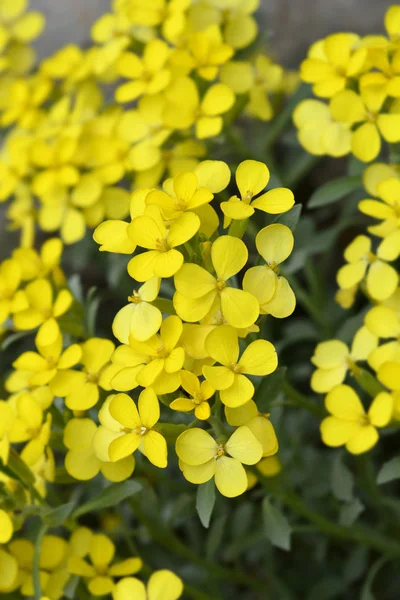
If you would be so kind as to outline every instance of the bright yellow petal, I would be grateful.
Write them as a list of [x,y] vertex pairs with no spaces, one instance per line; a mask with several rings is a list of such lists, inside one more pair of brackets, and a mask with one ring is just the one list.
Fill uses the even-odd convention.
[[264,376],[273,372],[276,368],[278,363],[277,355],[274,345],[265,340],[256,340],[247,346],[240,359],[239,364],[241,372],[252,375]]
[[223,325],[212,330],[207,337],[205,344],[208,354],[216,361],[227,367],[231,367],[232,364],[236,364],[239,356],[239,348],[237,332],[234,328],[228,325]]
[[325,405],[328,411],[334,416],[343,420],[357,422],[366,414],[360,400],[356,393],[350,386],[344,385],[339,385],[332,390],[325,398]]
[[192,466],[202,465],[210,460],[214,459],[216,451],[217,445],[215,441],[208,432],[198,428],[193,428],[182,433],[177,439],[175,448],[178,456],[185,464]]
[[287,226],[280,224],[272,224],[262,229],[256,236],[256,246],[259,253],[268,264],[279,264],[288,258],[292,251],[294,243],[294,238],[292,232]]
[[242,199],[254,196],[261,192],[267,186],[270,176],[269,171],[266,165],[258,161],[250,160],[246,160],[239,164],[236,173],[236,182],[240,192]]
[[144,453],[151,463],[160,468],[167,468],[167,444],[165,439],[159,432],[153,431],[148,431],[144,437]]
[[239,426],[236,430],[230,437],[224,447],[228,454],[234,458],[238,459],[242,463],[249,465],[257,464],[262,456],[262,446],[250,429],[245,426]]
[[230,498],[238,496],[246,491],[248,482],[246,472],[242,464],[236,458],[230,458],[226,456],[222,456],[216,461],[215,482],[217,488],[222,495]]
[[148,600],[177,600],[183,594],[183,583],[181,579],[171,571],[167,570],[158,570],[151,575],[148,584]]
[[213,243],[211,253],[212,262],[217,274],[218,279],[225,281],[240,271],[246,263],[248,258],[248,251],[243,241],[238,238],[226,235],[227,236],[221,236]]
[[224,317],[229,324],[236,328],[244,328],[249,327],[255,323],[259,315],[259,304],[257,299],[251,294],[245,291],[230,287],[225,287],[221,293],[221,310]]
[[338,447],[347,443],[351,437],[355,435],[360,428],[360,427],[357,423],[349,421],[344,421],[336,417],[326,417],[321,423],[320,427],[322,439],[325,444],[331,447]]

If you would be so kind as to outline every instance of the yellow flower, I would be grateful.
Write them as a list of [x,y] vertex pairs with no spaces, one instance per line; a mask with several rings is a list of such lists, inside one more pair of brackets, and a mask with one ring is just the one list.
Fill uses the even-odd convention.
[[[74,366],[80,361],[82,354],[81,347],[77,344],[73,344],[63,351],[63,339],[60,333],[53,343],[45,345],[41,345],[36,337],[37,353],[30,351],[22,353],[13,363],[14,369],[21,372],[21,376],[27,380],[27,387],[34,387],[47,385],[56,375],[58,371],[70,368]],[[17,372],[15,377],[19,377]]]
[[277,437],[275,431],[268,414],[263,414],[259,412],[256,404],[252,399],[238,407],[231,407],[225,406],[225,414],[229,424],[236,427],[244,425],[250,429],[262,446],[263,452],[263,457],[268,457],[277,453],[279,447]]
[[[39,565],[39,574],[42,593],[53,599],[51,592],[58,572],[64,565],[68,548],[67,542],[60,537],[53,535],[47,535],[43,538],[40,550]],[[23,538],[19,538],[12,541],[9,545],[9,550],[11,554],[17,561],[19,570],[17,579],[14,583],[13,590],[20,586],[20,593],[24,596],[34,596],[33,569],[34,551],[34,546],[31,541]]]
[[167,229],[162,218],[160,209],[156,206],[149,206],[145,215],[135,218],[130,226],[131,236],[135,243],[149,251],[133,257],[128,264],[128,272],[131,277],[141,282],[147,281],[154,276],[165,278],[173,276],[180,268],[184,261],[183,255],[177,248],[192,238],[200,227],[200,218],[193,213],[184,213]]
[[154,428],[160,417],[160,411],[158,399],[153,389],[142,390],[138,399],[138,409],[133,401],[127,394],[116,394],[109,404],[109,411],[111,416],[119,425],[119,431],[121,435],[111,442],[108,449],[110,459],[114,462],[132,454],[139,448],[152,464],[160,468],[165,468],[167,464],[167,446],[165,438]]
[[288,282],[283,276],[279,276],[279,265],[290,256],[294,243],[294,238],[292,232],[287,226],[280,224],[272,224],[262,229],[256,236],[256,245],[258,253],[263,257],[266,262],[265,266],[256,266],[249,269],[243,279],[243,289],[252,294],[259,302],[261,314],[270,314],[277,318],[284,318],[293,313],[296,303],[296,298]]
[[206,348],[209,355],[223,366],[203,366],[203,375],[215,389],[220,391],[221,402],[230,407],[236,407],[246,403],[251,399],[254,393],[254,387],[252,383],[245,375],[265,376],[273,372],[277,366],[277,355],[274,347],[270,342],[260,339],[249,344],[239,359],[239,351],[238,336],[236,330],[228,325],[223,325],[212,330],[206,339]]
[[154,572],[150,577],[147,586],[147,590],[143,582],[135,578],[130,577],[121,579],[114,587],[112,592],[113,600],[145,600],[176,600],[181,597],[183,590],[183,584],[181,579],[171,571],[167,570],[159,570]]
[[5,544],[9,542],[12,537],[13,533],[13,522],[8,512],[7,512],[0,508],[0,544]]
[[72,410],[87,410],[93,407],[98,401],[100,392],[99,388],[107,391],[111,389],[110,384],[110,379],[116,370],[110,362],[111,356],[114,350],[115,346],[110,340],[98,338],[91,338],[82,344],[82,356],[81,361],[84,367],[81,371],[66,369],[57,373],[50,383],[50,389],[55,396],[65,397],[65,402],[68,408]]
[[365,317],[365,324],[372,334],[380,338],[397,338],[397,339],[381,344],[368,355],[368,364],[377,372],[385,362],[400,360],[400,313],[390,306],[378,305],[369,310]]
[[17,124],[23,129],[28,130],[35,129],[43,116],[42,104],[48,99],[52,89],[52,82],[43,76],[37,75],[27,79],[15,79],[7,90],[6,97],[6,107],[1,116],[0,123],[4,128],[13,124]]
[[391,418],[393,407],[393,398],[389,393],[382,392],[376,396],[366,413],[357,395],[351,387],[344,385],[338,385],[326,396],[325,403],[327,410],[332,414],[321,422],[321,433],[324,443],[333,447],[345,446],[348,451],[353,454],[360,454],[369,450],[377,443],[379,437],[377,429],[388,425]]
[[330,109],[332,116],[336,121],[352,125],[360,124],[352,134],[351,141],[351,150],[358,159],[365,162],[369,162],[376,158],[380,151],[381,145],[381,136],[389,143],[400,141],[400,114],[382,112],[382,105],[385,98],[382,94],[374,94],[373,89],[363,88],[359,96],[354,90],[344,90],[333,97],[330,103]]
[[399,374],[400,364],[400,360],[390,360],[392,361],[385,362],[380,368],[378,372],[378,380],[389,389],[392,391],[397,392],[400,390],[400,379]]
[[375,300],[382,301],[390,297],[397,287],[399,279],[398,273],[391,265],[387,264],[386,260],[392,260],[393,252],[397,252],[397,245],[396,240],[389,240],[389,246],[383,240],[378,247],[375,255],[371,250],[372,244],[370,238],[364,235],[358,235],[344,251],[344,256],[348,264],[340,268],[337,274],[337,280],[338,284],[341,289],[348,289],[360,283],[365,277],[365,281],[368,294]]
[[106,536],[102,534],[95,534],[90,538],[89,553],[90,562],[78,556],[71,556],[68,561],[68,569],[71,574],[81,576],[88,580],[87,585],[91,594],[95,596],[102,596],[111,593],[114,587],[114,578],[134,574],[138,572],[142,567],[142,560],[139,558],[130,558],[123,561],[112,564],[116,549],[112,541]]
[[39,252],[32,248],[26,247],[20,247],[14,250],[11,257],[17,261],[21,269],[21,278],[25,281],[30,281],[37,278],[42,278],[52,274],[61,278],[61,269],[59,268],[63,247],[62,239],[56,238],[52,238],[43,243]]
[[164,90],[169,83],[171,78],[171,72],[166,66],[170,51],[167,44],[163,41],[158,39],[153,39],[145,47],[142,58],[131,52],[126,52],[121,55],[116,65],[119,75],[134,80],[120,85],[117,89],[115,95],[116,100],[120,103],[131,102],[143,94],[147,94],[151,95],[156,94]]
[[42,408],[36,400],[33,395],[26,392],[20,395],[15,399],[11,400],[15,408],[15,418],[11,429],[9,433],[9,439],[11,443],[28,442],[21,452],[21,459],[31,464],[37,462],[44,452],[50,438],[52,417],[49,412],[44,421],[44,412]]
[[183,370],[181,373],[181,386],[190,396],[190,398],[180,397],[176,399],[170,404],[170,408],[174,410],[188,412],[194,410],[195,418],[202,420],[207,420],[211,415],[210,406],[208,400],[213,396],[215,391],[208,381],[203,381],[200,383],[198,378],[190,371]]
[[180,460],[180,465],[186,479],[192,483],[199,484],[204,483],[214,477],[216,486],[220,493],[227,497],[235,497],[245,492],[247,488],[247,476],[243,464],[250,465],[256,464],[262,458],[262,446],[247,426],[240,426],[225,443],[216,441],[209,433],[201,429],[196,428],[185,431],[178,438],[176,442],[176,452]]
[[366,360],[378,345],[378,338],[365,326],[358,330],[353,340],[351,351],[345,343],[339,340],[331,340],[322,342],[316,346],[314,354],[310,361],[318,368],[314,372],[311,379],[311,386],[314,391],[318,393],[323,393],[327,392],[344,381],[348,370],[353,368],[356,361]]
[[331,156],[338,157],[347,155],[351,150],[351,144],[352,134],[349,123],[337,122],[332,116],[328,105],[323,102],[313,99],[308,99],[299,103],[296,107],[293,113],[293,121],[298,130],[297,137],[300,144],[311,154],[319,156],[326,154]]
[[134,291],[132,296],[127,297],[130,303],[121,309],[117,314],[114,319],[112,327],[114,335],[121,343],[128,344],[130,335],[134,340],[141,341],[146,341],[158,332],[162,322],[162,314],[160,310],[151,304],[157,298],[160,287],[160,279],[154,276],[141,286],[138,291]]
[[39,278],[27,285],[23,292],[29,307],[15,314],[14,319],[14,324],[17,330],[26,330],[39,328],[36,340],[40,345],[53,344],[61,333],[56,319],[60,317],[67,312],[71,305],[73,300],[72,294],[66,289],[61,289],[57,294],[55,298],[51,284],[47,279]]
[[15,557],[9,552],[2,548],[0,548],[0,592],[6,593],[17,588],[16,583],[18,579],[19,570],[19,566],[17,561]]
[[235,101],[235,95],[229,87],[221,83],[216,83],[209,87],[200,101],[199,92],[194,81],[188,77],[179,77],[169,85],[165,93],[167,103],[164,115],[164,123],[173,129],[186,129],[195,124],[195,134],[198,139],[204,139],[218,135],[222,129],[223,125],[222,115],[229,111]]
[[241,197],[240,199],[236,196],[231,197],[229,201],[221,203],[221,209],[227,218],[223,221],[225,227],[229,225],[231,219],[235,220],[239,220],[248,218],[254,214],[256,208],[270,214],[277,214],[288,211],[294,205],[294,197],[292,192],[286,188],[276,188],[264,193],[257,198],[253,198],[259,193],[264,190],[268,183],[270,175],[268,169],[265,164],[252,160],[246,160],[239,164],[236,173],[236,181]]
[[[64,430],[64,444],[68,449],[65,459],[65,467],[69,474],[76,479],[83,481],[89,480],[96,476],[100,471],[106,479],[115,482],[122,481],[128,478],[132,475],[135,465],[135,460],[133,456],[129,456],[118,461],[112,463],[104,452],[96,452],[97,448],[101,448],[104,444],[105,440],[105,433],[103,429],[99,434],[95,423],[90,419],[76,419],[69,420]],[[117,434],[112,435],[108,435],[108,443],[118,435]]]
[[377,196],[384,201],[369,199],[363,200],[359,203],[358,207],[361,212],[381,221],[378,225],[368,227],[368,231],[372,234],[381,237],[387,237],[391,236],[386,245],[390,244],[394,246],[396,252],[400,253],[400,180],[394,177],[392,177],[381,182],[377,185]]
[[195,209],[208,203],[213,199],[213,195],[209,190],[204,187],[199,187],[198,179],[195,173],[188,172],[179,174],[171,180],[167,180],[164,184],[165,191],[155,190],[150,192],[146,197],[146,205],[158,205],[165,220],[170,221],[178,218],[188,211],[195,211]]
[[21,278],[22,274],[19,262],[13,259],[4,260],[0,265],[0,324],[4,323],[14,311],[20,308],[18,300],[15,296],[21,282]]
[[[218,76],[219,67],[231,58],[234,52],[233,48],[228,44],[223,42],[223,38],[220,29],[217,25],[212,25],[201,31],[192,33],[189,37],[187,45],[189,53],[189,61],[192,60],[192,68],[196,69],[199,76],[209,81],[213,81]],[[176,63],[174,54],[172,60],[172,67]]]
[[193,322],[203,319],[211,309],[216,300],[220,303],[222,314],[228,323],[234,327],[245,328],[255,323],[259,314],[259,308],[257,299],[247,292],[227,285],[227,281],[239,272],[246,264],[248,257],[248,251],[243,241],[238,238],[230,236],[221,236],[212,244],[211,253],[211,261],[217,277],[198,265],[186,262],[174,277],[176,292],[173,299],[176,312],[184,321]]
[[0,8],[0,50],[3,50],[7,43],[14,41],[24,44],[31,42],[41,34],[45,24],[45,19],[43,14],[38,12],[29,12],[25,14],[26,4],[26,0],[2,0]]
[[336,33],[328,36],[312,45],[309,51],[307,59],[302,62],[300,68],[300,75],[302,80],[313,85],[313,93],[317,96],[330,98],[345,88],[349,79],[357,78],[365,67],[368,55],[367,49],[360,46],[360,38],[357,34],[345,33]]
[[15,412],[12,407],[10,403],[0,399],[0,457],[3,463],[3,464],[7,465],[9,456],[10,444],[10,433],[12,430],[16,417]]

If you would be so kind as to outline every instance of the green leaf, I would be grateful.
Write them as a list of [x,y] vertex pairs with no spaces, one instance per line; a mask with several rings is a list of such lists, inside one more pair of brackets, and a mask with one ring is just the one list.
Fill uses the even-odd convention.
[[344,526],[349,526],[353,524],[364,510],[365,508],[358,498],[355,499],[343,506],[340,512],[339,519],[339,523]]
[[339,454],[334,460],[331,476],[331,486],[334,496],[339,500],[347,502],[351,502],[353,499],[353,493],[354,479],[351,472],[343,463]]
[[352,371],[354,377],[362,389],[373,398],[385,389],[378,381],[373,374],[366,370],[358,366],[355,366]]
[[26,464],[22,460],[17,452],[13,449],[11,449],[7,466],[10,471],[26,486],[31,487],[35,482],[35,477],[32,472]]
[[200,520],[202,524],[205,528],[209,527],[211,517],[215,503],[216,498],[215,489],[214,479],[212,478],[207,482],[198,486],[196,497],[196,509]]
[[282,392],[283,383],[286,375],[287,367],[279,367],[270,375],[263,377],[255,393],[254,399],[260,412],[267,412],[270,410],[272,402],[277,399]]
[[97,495],[74,511],[73,518],[76,518],[90,512],[94,512],[110,506],[116,506],[122,502],[126,498],[138,493],[143,487],[137,481],[128,480],[123,482],[113,484],[104,489]]
[[369,571],[361,592],[360,600],[375,600],[375,597],[372,592],[372,585],[376,576],[380,570],[389,559],[386,557],[382,557],[374,563]]
[[394,457],[383,465],[379,472],[377,476],[377,484],[383,484],[400,478],[400,457]]
[[63,524],[71,514],[75,507],[75,502],[70,502],[53,509],[46,508],[42,509],[41,514],[43,521],[47,526],[49,528],[54,528],[59,526]]
[[226,530],[225,525],[226,525],[227,515],[225,514],[220,517],[214,520],[209,533],[206,544],[206,556],[210,561],[214,556],[217,551],[221,546],[222,539]]
[[293,234],[295,230],[301,214],[302,208],[302,204],[296,204],[287,212],[283,213],[273,220],[273,223],[279,223],[285,225],[290,228]]
[[337,202],[350,193],[358,189],[362,186],[362,180],[361,176],[346,176],[328,182],[317,189],[311,196],[307,205],[308,208],[315,208],[328,205]]
[[40,571],[40,560],[41,546],[45,535],[49,526],[43,523],[40,528],[36,536],[35,541],[33,562],[32,569],[32,573],[34,592],[34,596],[35,600],[39,600],[42,596],[41,582]]
[[272,545],[284,550],[289,551],[291,547],[291,527],[288,521],[281,511],[275,506],[271,504],[269,498],[264,498],[262,506],[264,526],[264,530],[267,537],[270,541]]
[[166,423],[157,423],[156,429],[165,437],[168,443],[174,444],[179,435],[187,429],[187,425],[182,424]]

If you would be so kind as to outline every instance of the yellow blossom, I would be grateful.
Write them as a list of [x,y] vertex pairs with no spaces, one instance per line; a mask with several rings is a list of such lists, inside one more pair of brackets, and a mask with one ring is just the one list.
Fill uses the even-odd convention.
[[208,381],[203,381],[200,383],[198,378],[191,372],[184,369],[181,373],[181,386],[190,396],[190,398],[180,397],[176,398],[170,405],[170,408],[174,410],[188,412],[194,410],[195,417],[200,420],[206,420],[210,417],[211,409],[208,401],[214,394],[215,390]]

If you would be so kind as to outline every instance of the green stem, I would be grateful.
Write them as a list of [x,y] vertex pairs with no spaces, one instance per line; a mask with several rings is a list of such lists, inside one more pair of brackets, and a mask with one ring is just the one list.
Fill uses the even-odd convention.
[[41,600],[42,594],[40,579],[40,559],[41,545],[44,537],[47,531],[47,525],[42,524],[37,535],[35,543],[34,555],[33,560],[33,571],[32,573],[33,577],[34,595],[35,600]]
[[285,380],[283,384],[283,392],[293,401],[293,405],[295,405],[305,409],[314,415],[321,418],[325,417],[326,413],[323,407],[318,405],[313,402],[305,395],[299,392],[286,380]]
[[134,513],[139,520],[148,530],[151,535],[152,539],[181,558],[189,561],[201,567],[214,576],[230,583],[234,582],[238,584],[256,590],[259,594],[262,589],[266,589],[264,583],[250,576],[238,569],[230,569],[214,563],[196,554],[190,547],[185,545],[174,533],[173,531],[166,527],[165,523],[157,522],[145,514],[137,500],[131,498],[131,503],[134,510]]

